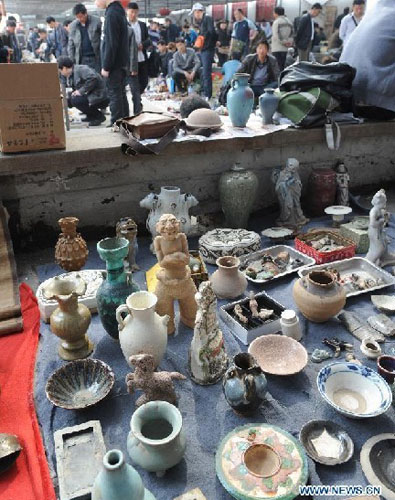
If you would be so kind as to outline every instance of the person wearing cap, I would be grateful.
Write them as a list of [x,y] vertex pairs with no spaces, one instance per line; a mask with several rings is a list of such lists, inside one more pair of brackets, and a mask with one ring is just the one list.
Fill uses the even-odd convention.
[[20,63],[22,58],[22,52],[18,40],[16,36],[16,22],[13,20],[8,20],[6,24],[6,30],[1,36],[4,47],[8,49],[9,57],[11,63]]
[[216,41],[217,50],[218,64],[221,68],[227,61],[229,57],[229,53],[231,36],[228,29],[228,23],[226,20],[222,20],[217,23],[217,43]]
[[313,41],[315,32],[314,27],[314,18],[320,14],[322,10],[322,5],[319,3],[314,3],[311,8],[307,13],[303,15],[299,23],[295,39],[295,44],[298,50],[299,57],[299,61],[309,61],[310,52],[312,48]]
[[339,36],[343,43],[344,47],[350,36],[359,24],[364,16],[365,6],[365,0],[354,0],[352,7],[352,12],[344,17],[341,22],[339,30]]
[[200,57],[202,65],[202,72],[201,76],[202,80],[203,93],[206,98],[210,99],[212,95],[212,67],[214,60],[216,41],[216,35],[213,20],[210,16],[206,15],[204,6],[199,3],[195,3],[192,8],[191,13],[193,25],[199,27],[199,36],[203,38],[203,42],[200,51]]

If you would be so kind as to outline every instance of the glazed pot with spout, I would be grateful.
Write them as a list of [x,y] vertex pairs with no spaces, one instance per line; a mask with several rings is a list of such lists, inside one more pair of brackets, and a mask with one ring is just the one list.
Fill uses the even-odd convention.
[[296,304],[304,316],[308,319],[314,322],[324,322],[336,315],[342,310],[346,302],[346,293],[342,285],[338,283],[333,274],[327,271],[311,271],[307,276],[298,279],[295,283],[293,289],[293,298]]
[[267,381],[265,376],[255,359],[250,353],[239,353],[234,358],[232,364],[226,372],[223,378],[223,392],[228,403],[235,412],[243,416],[251,415],[261,404],[266,396]]

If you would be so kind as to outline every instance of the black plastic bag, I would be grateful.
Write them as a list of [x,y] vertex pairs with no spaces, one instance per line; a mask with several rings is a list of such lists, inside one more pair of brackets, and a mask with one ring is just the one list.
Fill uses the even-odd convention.
[[301,91],[309,89],[313,87],[320,87],[331,95],[340,102],[340,111],[345,112],[350,112],[353,108],[352,82],[356,74],[356,69],[344,63],[332,63],[325,65],[307,62],[299,62],[288,67],[280,74],[280,83],[279,87],[281,91],[292,91],[296,90]]

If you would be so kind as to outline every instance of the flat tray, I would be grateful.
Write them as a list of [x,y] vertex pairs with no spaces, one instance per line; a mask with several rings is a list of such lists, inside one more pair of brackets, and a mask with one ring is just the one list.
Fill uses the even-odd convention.
[[[257,284],[263,284],[301,270],[314,265],[316,261],[312,258],[287,245],[277,245],[270,247],[240,257],[241,267],[240,265],[241,270],[248,280]],[[297,258],[301,260],[303,264],[302,265],[283,272],[269,279],[253,279],[246,274],[243,268],[246,267],[247,262],[251,262],[261,258],[265,253],[275,257],[281,252],[285,251],[289,253],[292,260]]]
[[305,277],[309,271],[316,270],[324,270],[330,268],[334,268],[339,271],[341,277],[346,274],[350,274],[355,272],[360,274],[364,278],[383,279],[383,284],[363,290],[349,290],[346,284],[345,288],[347,297],[356,296],[367,293],[387,287],[395,284],[395,277],[390,274],[386,271],[376,266],[366,259],[361,257],[354,257],[352,258],[343,260],[319,265],[311,267],[308,269],[300,269],[298,273],[300,277]]

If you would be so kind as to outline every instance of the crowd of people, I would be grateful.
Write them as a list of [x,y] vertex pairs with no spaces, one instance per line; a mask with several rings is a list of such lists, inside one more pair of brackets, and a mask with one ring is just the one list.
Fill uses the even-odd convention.
[[[204,6],[199,3],[194,3],[189,18],[180,27],[167,17],[162,24],[150,19],[148,25],[139,19],[139,4],[131,1],[125,10],[119,0],[94,0],[98,9],[106,9],[104,25],[100,18],[87,12],[86,6],[80,3],[73,7],[73,18],[60,23],[50,16],[46,20],[47,28],[31,28],[27,40],[27,50],[36,58],[44,62],[57,61],[61,78],[66,86],[74,89],[68,98],[69,106],[76,107],[87,116],[85,120],[93,127],[106,121],[104,111],[109,104],[111,113],[111,126],[120,118],[130,115],[126,89],[130,88],[133,104],[133,114],[138,114],[142,109],[141,95],[146,91],[150,78],[162,77],[165,85],[167,80],[178,91],[186,93],[192,89],[198,80],[202,95],[209,101],[212,96],[212,70],[214,61],[223,70],[225,86],[236,70],[250,74],[249,82],[257,98],[262,93],[265,87],[276,86],[280,72],[298,57],[301,62],[311,60],[313,50],[326,40],[323,28],[314,21],[323,9],[320,3],[314,3],[309,10],[291,22],[282,7],[275,7],[273,23],[265,22],[255,23],[246,17],[242,9],[236,9],[233,23],[223,19],[216,23],[206,13]],[[351,34],[360,22],[364,14],[365,0],[353,0],[352,11],[346,11],[336,19],[333,34],[327,44],[333,48],[344,46]],[[22,51],[18,41],[16,20],[8,17],[4,33],[0,37],[0,62],[22,62]]]

